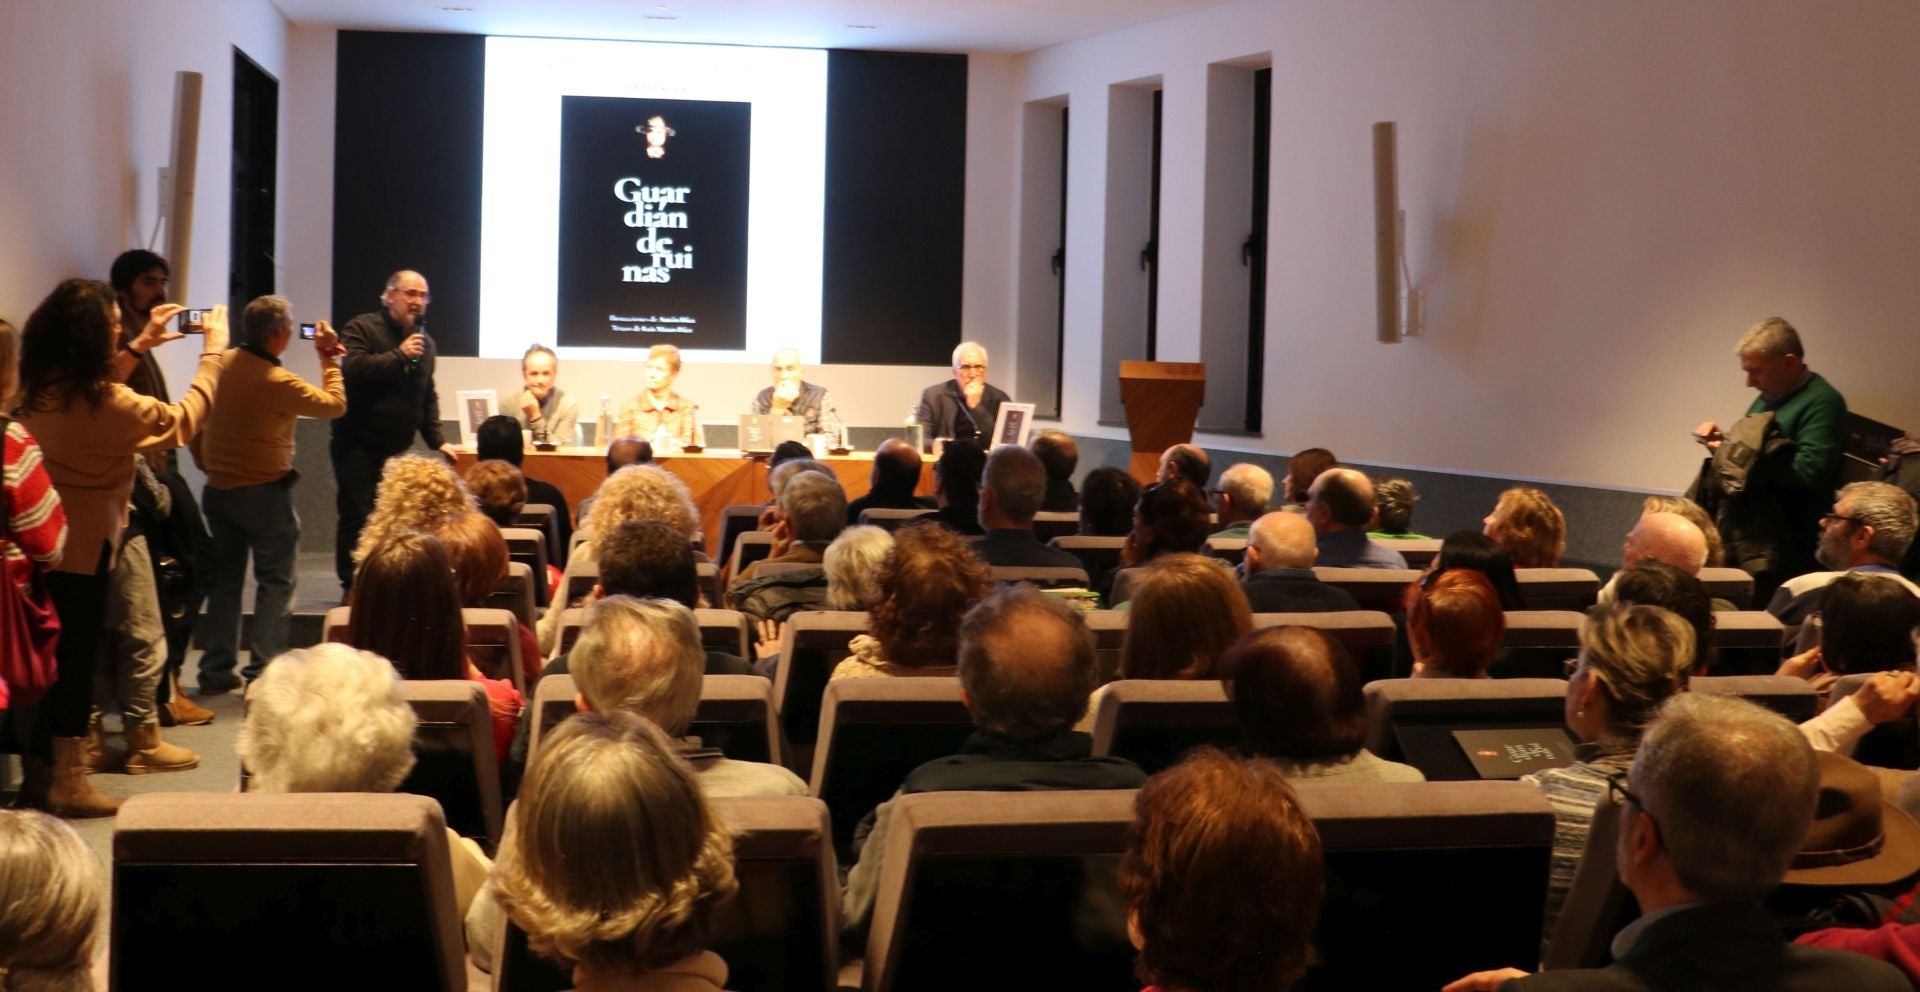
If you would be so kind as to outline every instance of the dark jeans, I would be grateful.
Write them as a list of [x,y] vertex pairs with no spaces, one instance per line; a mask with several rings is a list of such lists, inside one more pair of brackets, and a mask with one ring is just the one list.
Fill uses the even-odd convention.
[[205,650],[200,663],[200,682],[233,684],[238,651],[242,593],[250,554],[256,583],[249,661],[243,674],[250,682],[267,663],[287,649],[291,602],[295,588],[299,522],[292,503],[290,482],[286,480],[229,489],[204,488],[203,505],[212,538],[210,582],[206,610],[199,625]]
[[94,677],[99,664],[101,641],[105,625],[109,585],[108,548],[103,542],[98,566],[92,575],[53,571],[47,575],[47,588],[61,622],[61,636],[56,649],[59,676],[43,700],[36,704],[30,754],[50,761],[53,737],[84,737],[88,733]]
[[375,451],[336,435],[330,441],[330,453],[337,484],[336,572],[343,587],[351,587],[355,570],[352,554],[358,543],[362,529],[373,508],[377,486],[385,461],[397,452]]

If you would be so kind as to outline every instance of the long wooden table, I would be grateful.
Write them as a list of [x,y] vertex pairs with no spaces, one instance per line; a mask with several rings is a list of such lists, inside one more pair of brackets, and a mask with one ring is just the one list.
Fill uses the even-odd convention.
[[[726,506],[763,503],[770,498],[767,482],[768,456],[727,449],[708,449],[700,453],[656,457],[654,462],[685,481],[693,496],[708,549],[719,548],[723,512]],[[550,483],[560,489],[570,504],[569,513],[574,513],[581,501],[591,496],[607,475],[603,449],[587,446],[564,446],[550,452],[526,450],[522,467],[527,477]],[[874,452],[866,451],[819,459],[831,468],[851,500],[868,493]],[[472,447],[456,446],[456,468],[463,476],[476,461]],[[932,462],[923,463],[917,494],[932,493]]]

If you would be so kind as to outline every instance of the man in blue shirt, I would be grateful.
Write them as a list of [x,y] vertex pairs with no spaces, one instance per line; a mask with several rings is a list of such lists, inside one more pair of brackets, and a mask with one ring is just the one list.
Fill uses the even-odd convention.
[[1318,537],[1318,565],[1327,567],[1383,568],[1404,569],[1409,566],[1400,553],[1368,538],[1366,531],[1373,517],[1373,486],[1366,475],[1354,469],[1334,468],[1321,473],[1310,486],[1306,514]]

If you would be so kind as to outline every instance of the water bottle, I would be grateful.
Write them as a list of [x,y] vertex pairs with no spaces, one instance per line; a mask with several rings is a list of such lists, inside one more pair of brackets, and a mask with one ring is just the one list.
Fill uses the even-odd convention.
[[605,449],[612,441],[611,405],[614,398],[610,395],[602,395],[600,409],[595,431],[595,446]]
[[905,439],[914,445],[915,449],[924,452],[924,426],[919,423],[917,412],[917,406],[910,407],[905,422]]

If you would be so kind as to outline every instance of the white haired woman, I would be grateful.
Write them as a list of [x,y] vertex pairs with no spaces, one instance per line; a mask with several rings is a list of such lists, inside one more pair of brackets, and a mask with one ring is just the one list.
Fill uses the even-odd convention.
[[[234,747],[249,772],[248,791],[268,793],[395,792],[414,766],[413,736],[418,721],[402,690],[402,681],[391,662],[379,655],[337,643],[327,643],[290,651],[273,660],[248,690],[246,717]],[[448,830],[458,908],[463,916],[492,868],[476,843]]]
[[0,810],[0,988],[41,992],[92,992],[91,951],[101,908],[102,880],[93,854],[72,827],[51,816],[28,810]]

